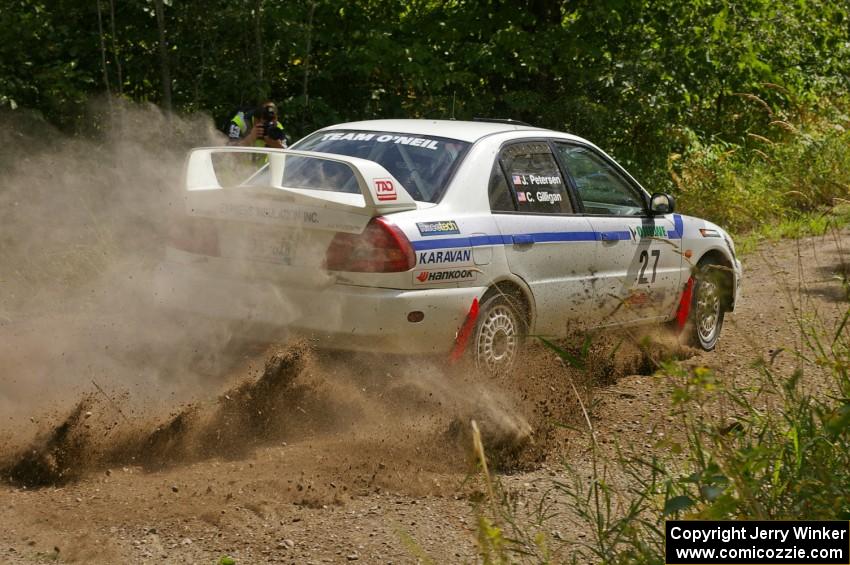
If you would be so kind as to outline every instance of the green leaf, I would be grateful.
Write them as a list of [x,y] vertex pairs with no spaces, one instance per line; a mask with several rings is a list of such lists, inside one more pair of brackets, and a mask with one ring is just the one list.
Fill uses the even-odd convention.
[[586,368],[586,364],[584,360],[571,354],[562,348],[558,346],[541,336],[536,336],[540,341],[554,352],[571,366],[576,369],[583,370]]
[[825,424],[826,429],[835,437],[845,431],[850,425],[850,404],[844,404],[832,412],[827,418]]
[[721,496],[724,492],[724,488],[717,486],[705,485],[700,488],[701,495],[710,502],[712,502]]
[[666,516],[686,510],[694,505],[694,501],[689,497],[685,495],[680,495],[667,500],[664,507],[664,515]]
[[726,30],[727,26],[727,21],[728,11],[724,8],[714,17],[712,21],[712,25],[714,32],[715,37],[721,34]]

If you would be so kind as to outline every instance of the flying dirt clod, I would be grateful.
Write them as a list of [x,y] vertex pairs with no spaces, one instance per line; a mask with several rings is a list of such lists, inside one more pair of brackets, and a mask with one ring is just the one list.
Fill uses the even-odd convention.
[[143,428],[108,429],[104,438],[93,432],[92,410],[100,400],[93,395],[86,395],[62,422],[44,436],[37,439],[7,464],[0,463],[0,477],[13,484],[32,488],[63,484],[79,478],[87,471],[114,465],[140,465],[148,469],[161,468],[178,462],[196,460],[213,456],[231,456],[262,444],[281,432],[279,418],[292,403],[290,397],[293,382],[303,371],[309,354],[306,345],[298,343],[270,354],[261,377],[243,381],[218,398],[210,405],[192,404],[148,432]]
[[94,402],[94,398],[88,394],[74,408],[64,421],[53,429],[47,436],[38,440],[21,454],[14,463],[0,470],[0,476],[14,484],[30,487],[37,487],[61,484],[79,477],[85,471],[87,456],[92,447],[91,438],[85,423],[86,417],[91,415],[90,408]]

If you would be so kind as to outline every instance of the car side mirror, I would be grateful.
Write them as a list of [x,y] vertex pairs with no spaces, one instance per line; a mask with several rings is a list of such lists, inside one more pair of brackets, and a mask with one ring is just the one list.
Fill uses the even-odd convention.
[[650,204],[650,210],[653,215],[662,215],[674,212],[675,206],[675,198],[669,194],[663,193],[655,193],[651,195]]

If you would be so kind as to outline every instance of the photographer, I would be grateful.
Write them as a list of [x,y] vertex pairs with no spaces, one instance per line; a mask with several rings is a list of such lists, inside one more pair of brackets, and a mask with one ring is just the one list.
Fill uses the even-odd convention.
[[229,145],[268,147],[273,148],[286,148],[286,142],[282,125],[278,120],[277,106],[271,101],[265,101],[255,109],[247,111],[240,111],[231,119],[228,128]]

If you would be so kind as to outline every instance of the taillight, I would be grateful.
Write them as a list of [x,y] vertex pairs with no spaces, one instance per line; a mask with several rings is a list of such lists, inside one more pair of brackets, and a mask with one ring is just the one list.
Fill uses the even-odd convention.
[[211,256],[220,256],[220,251],[217,230],[210,220],[190,217],[173,218],[169,232],[169,238],[171,246],[187,252]]
[[333,271],[362,272],[402,272],[412,269],[415,263],[415,255],[411,243],[400,229],[380,216],[371,220],[361,234],[336,233],[326,253],[326,269]]

